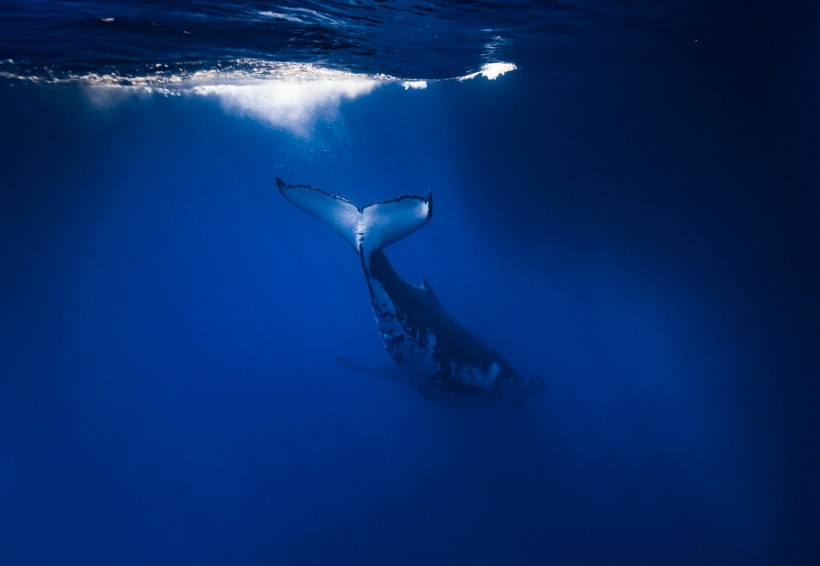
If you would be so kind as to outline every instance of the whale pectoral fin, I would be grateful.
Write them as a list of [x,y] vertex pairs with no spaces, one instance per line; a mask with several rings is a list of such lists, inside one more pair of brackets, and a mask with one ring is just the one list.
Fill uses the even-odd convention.
[[393,366],[374,366],[357,363],[341,356],[337,356],[336,360],[338,364],[348,370],[378,378],[398,380],[399,381],[406,381],[404,373],[400,368]]

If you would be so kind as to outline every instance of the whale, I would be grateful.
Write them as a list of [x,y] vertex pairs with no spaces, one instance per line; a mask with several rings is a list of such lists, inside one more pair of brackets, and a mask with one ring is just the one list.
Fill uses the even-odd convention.
[[349,243],[359,256],[381,339],[394,364],[390,367],[366,365],[338,356],[335,360],[344,368],[375,377],[392,379],[409,385],[436,404],[453,407],[473,407],[521,403],[546,385],[541,376],[527,378],[518,373],[500,353],[488,346],[453,318],[444,308],[425,278],[419,287],[405,282],[388,261],[384,248],[408,236],[431,220],[433,209],[432,192],[425,196],[401,196],[361,207],[342,197],[333,195],[311,185],[289,185],[277,176],[276,181],[279,192],[286,200],[315,218]]

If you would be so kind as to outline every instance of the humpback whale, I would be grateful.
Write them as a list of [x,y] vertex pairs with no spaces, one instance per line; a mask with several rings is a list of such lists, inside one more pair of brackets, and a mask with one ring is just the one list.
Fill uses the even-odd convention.
[[418,230],[431,219],[433,207],[432,196],[404,196],[359,207],[344,198],[332,195],[310,185],[289,185],[277,177],[276,181],[279,191],[284,198],[320,221],[348,242],[359,255],[375,316],[384,345],[398,367],[375,367],[356,363],[338,356],[336,361],[345,368],[374,376],[391,378],[408,384],[435,403],[448,406],[483,406],[509,403],[518,404],[545,386],[542,377],[525,378],[518,374],[504,357],[483,343],[447,313],[425,279],[420,287],[404,282],[391,265],[382,249]]

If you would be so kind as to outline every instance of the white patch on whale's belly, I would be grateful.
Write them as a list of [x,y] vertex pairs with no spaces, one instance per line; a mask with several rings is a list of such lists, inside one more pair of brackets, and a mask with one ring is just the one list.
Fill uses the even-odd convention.
[[493,389],[496,377],[500,374],[499,364],[493,363],[486,369],[480,367],[458,366],[455,362],[451,362],[450,367],[450,376],[467,384],[473,385],[482,389],[489,390]]

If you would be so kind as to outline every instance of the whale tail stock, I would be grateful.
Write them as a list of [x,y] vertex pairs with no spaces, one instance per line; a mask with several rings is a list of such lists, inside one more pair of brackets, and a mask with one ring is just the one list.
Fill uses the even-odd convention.
[[312,186],[304,185],[288,185],[277,176],[277,186],[283,197],[326,225],[350,244],[359,254],[363,251],[374,252],[402,239],[421,227],[430,220],[432,213],[432,196],[430,192],[426,198],[418,196],[401,196],[390,200],[372,203],[360,208],[351,202],[341,197],[332,195]]

